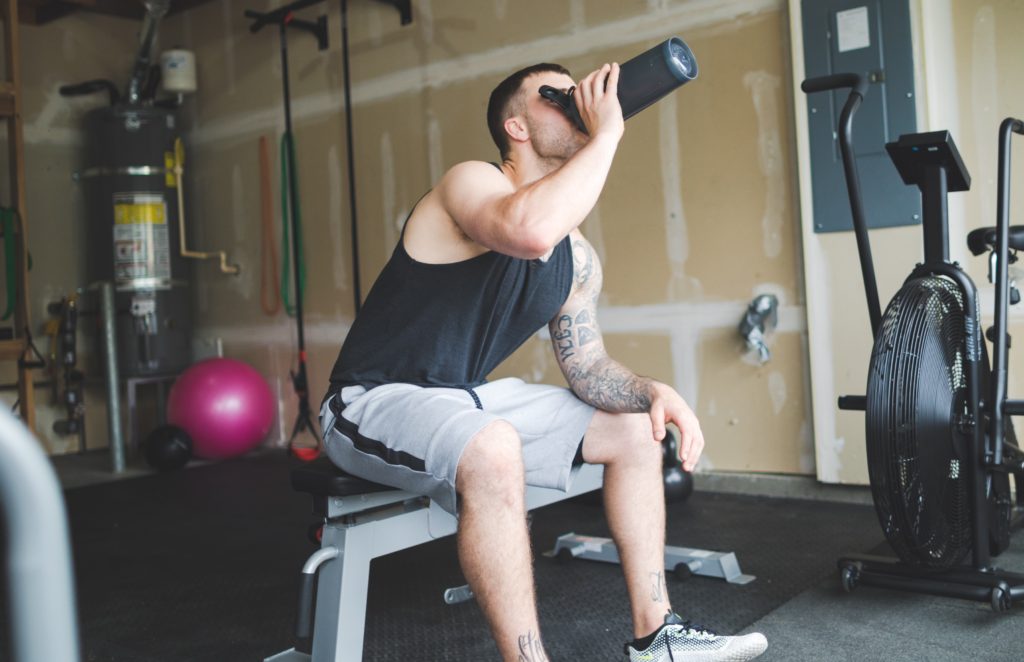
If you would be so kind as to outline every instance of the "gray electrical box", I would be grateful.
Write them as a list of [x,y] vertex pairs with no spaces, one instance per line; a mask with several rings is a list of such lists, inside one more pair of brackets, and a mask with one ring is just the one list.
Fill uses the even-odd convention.
[[[913,76],[913,54],[908,0],[802,0],[805,76],[810,78],[839,73],[859,73],[872,81],[864,100],[853,119],[853,143],[862,189],[867,226],[871,228],[920,224],[921,204],[918,189],[903,184],[884,147],[885,143],[895,141],[903,134],[916,132],[916,103]],[[850,92],[846,89],[807,95],[812,177],[814,228],[816,232],[852,231],[852,219],[837,137],[839,114]]]

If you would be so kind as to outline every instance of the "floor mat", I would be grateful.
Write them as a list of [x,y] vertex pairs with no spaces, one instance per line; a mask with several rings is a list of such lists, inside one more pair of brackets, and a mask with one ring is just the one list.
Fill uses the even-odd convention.
[[[84,661],[255,661],[291,646],[300,566],[314,549],[305,536],[311,520],[308,497],[291,491],[288,472],[296,463],[280,454],[269,453],[181,471],[67,490]],[[743,571],[758,578],[744,587],[702,577],[668,583],[674,606],[684,616],[726,632],[739,631],[835,571],[835,560],[840,553],[873,549],[882,539],[872,507],[865,506],[696,492],[688,502],[669,506],[668,544],[736,552]],[[463,583],[452,537],[377,559],[372,563],[364,659],[381,661],[497,659],[497,652],[476,603],[444,605],[443,589]],[[618,566],[579,560],[563,563],[539,556],[564,532],[607,536],[602,507],[584,497],[536,510],[532,526],[539,611],[545,642],[552,659],[621,659],[622,644],[631,636],[628,601]]]

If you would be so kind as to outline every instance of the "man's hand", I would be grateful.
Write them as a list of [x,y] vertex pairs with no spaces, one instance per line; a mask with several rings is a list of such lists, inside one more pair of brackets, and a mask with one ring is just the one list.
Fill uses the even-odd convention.
[[654,439],[659,442],[664,441],[666,423],[672,422],[679,428],[680,434],[679,447],[679,458],[685,471],[692,472],[699,459],[705,444],[699,422],[695,414],[676,391],[667,385],[656,382],[651,385],[651,402],[650,413],[653,429]]
[[605,64],[599,69],[589,74],[580,81],[573,96],[581,117],[591,137],[594,138],[600,134],[609,135],[617,141],[621,138],[624,128],[621,106],[617,94],[617,87],[619,75],[619,64]]

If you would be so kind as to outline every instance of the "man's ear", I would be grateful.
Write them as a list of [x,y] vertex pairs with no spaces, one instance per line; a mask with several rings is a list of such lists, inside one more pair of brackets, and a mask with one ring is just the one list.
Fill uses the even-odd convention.
[[530,137],[529,132],[525,121],[521,116],[515,115],[505,120],[503,126],[510,139],[516,142],[524,142],[528,141]]

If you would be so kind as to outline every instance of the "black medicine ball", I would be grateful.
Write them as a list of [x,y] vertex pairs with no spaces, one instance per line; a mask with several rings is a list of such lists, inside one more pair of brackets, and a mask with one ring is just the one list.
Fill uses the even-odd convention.
[[161,425],[154,429],[146,438],[144,442],[144,452],[147,463],[152,467],[164,471],[180,469],[191,459],[193,446],[190,437],[182,428],[171,425]]

